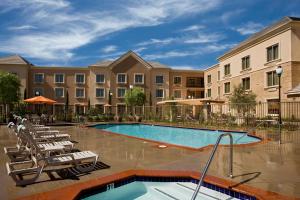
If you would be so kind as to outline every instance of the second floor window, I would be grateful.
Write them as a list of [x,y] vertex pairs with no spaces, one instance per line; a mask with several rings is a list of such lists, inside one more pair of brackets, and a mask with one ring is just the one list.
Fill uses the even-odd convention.
[[163,84],[164,82],[164,77],[162,75],[158,75],[157,77],[156,75],[156,84]]
[[120,98],[124,98],[125,97],[126,89],[124,88],[118,88],[117,91],[117,97]]
[[227,94],[225,93],[230,93],[230,82],[226,82],[225,84],[224,82],[224,93]]
[[269,62],[275,60],[279,58],[279,46],[280,45],[276,44],[274,45],[273,45],[267,48],[267,62]]
[[55,83],[64,83],[64,74],[55,74]]
[[156,89],[156,98],[164,98],[164,90],[162,89]]
[[55,97],[59,98],[63,98],[64,96],[64,88],[55,88]]
[[224,75],[227,76],[225,75],[230,75],[230,64],[226,64],[224,67]]
[[208,89],[207,92],[207,97],[211,97],[211,89]]
[[117,75],[117,83],[127,83],[127,78],[126,74],[122,73],[118,74]]
[[246,56],[242,58],[242,70],[245,70],[250,68],[250,56]]
[[34,75],[34,79],[35,83],[43,83],[44,81],[44,74],[42,73],[37,73]]
[[75,79],[76,77],[76,83],[80,84],[84,84],[85,82],[85,74],[76,74]]
[[279,85],[278,84],[278,74],[277,76],[276,71],[269,71],[271,72],[267,72],[267,85],[268,87],[273,86]]
[[175,76],[174,79],[174,84],[181,84],[181,77],[179,76]]
[[211,75],[208,75],[207,78],[207,83],[210,84],[211,82]]
[[104,88],[96,88],[96,98],[104,98],[105,96],[105,92]]
[[85,89],[83,88],[76,88],[76,98],[84,98],[85,96]]
[[134,79],[134,83],[137,84],[143,84],[144,82],[144,74],[135,74]]
[[250,77],[246,77],[248,78],[243,78],[242,81],[242,86],[244,90],[250,90]]
[[105,81],[105,79],[104,74],[97,74],[96,77],[96,83],[104,83]]

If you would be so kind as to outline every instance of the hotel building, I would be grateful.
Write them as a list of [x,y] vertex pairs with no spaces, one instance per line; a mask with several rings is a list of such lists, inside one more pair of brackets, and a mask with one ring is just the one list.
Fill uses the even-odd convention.
[[299,101],[300,91],[300,18],[286,17],[285,18],[255,34],[218,58],[218,63],[204,70],[177,70],[156,62],[147,62],[131,50],[114,61],[105,61],[96,63],[86,67],[53,67],[35,66],[23,58],[17,55],[8,57],[0,58],[0,70],[8,71],[16,74],[20,77],[22,86],[21,91],[22,97],[32,97],[38,94],[56,100],[55,111],[63,110],[67,91],[69,96],[69,105],[73,105],[76,112],[85,112],[85,107],[89,104],[103,109],[105,104],[108,104],[111,95],[111,104],[119,109],[124,109],[125,105],[124,98],[125,93],[131,86],[143,88],[146,95],[147,105],[156,105],[157,102],[171,98],[177,99],[202,98],[228,101],[228,97],[232,94],[235,86],[242,84],[245,89],[254,92],[257,96],[257,102],[278,102],[278,77],[275,70],[279,65],[283,68],[281,101]]

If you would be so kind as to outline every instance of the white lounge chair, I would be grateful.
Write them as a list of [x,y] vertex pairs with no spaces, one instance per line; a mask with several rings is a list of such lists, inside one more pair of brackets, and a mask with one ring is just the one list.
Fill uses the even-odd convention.
[[[6,163],[7,172],[15,181],[17,185],[25,185],[33,183],[37,180],[45,168],[52,166],[59,166],[67,164],[72,165],[80,172],[87,172],[93,170],[96,164],[98,159],[98,155],[90,151],[85,151],[65,154],[55,155],[46,155],[42,152],[40,147],[35,143],[31,135],[27,134],[28,138],[32,146],[31,156],[32,160],[27,161]],[[26,179],[24,177],[20,178],[20,175],[25,175],[30,173],[33,177]],[[20,168],[20,166],[24,166],[26,164],[30,166],[27,168]],[[87,162],[91,166],[86,166]]]

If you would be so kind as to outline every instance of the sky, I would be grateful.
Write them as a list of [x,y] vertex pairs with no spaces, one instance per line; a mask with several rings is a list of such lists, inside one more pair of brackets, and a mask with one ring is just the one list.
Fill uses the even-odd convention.
[[217,63],[217,58],[236,45],[258,31],[286,16],[300,17],[300,0],[139,0],[24,0],[0,0],[0,57],[17,54],[38,66],[87,66],[102,60],[113,60],[130,50],[134,51],[147,61],[156,61],[174,68],[183,69],[204,69]]

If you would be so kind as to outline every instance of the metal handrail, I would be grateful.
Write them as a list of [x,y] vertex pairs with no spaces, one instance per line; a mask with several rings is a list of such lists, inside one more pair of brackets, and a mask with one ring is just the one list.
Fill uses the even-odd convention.
[[230,137],[230,148],[229,155],[230,153],[229,171],[229,175],[232,179],[233,177],[233,138],[231,133],[222,133],[218,138],[216,143],[215,144],[211,154],[209,158],[203,171],[200,179],[195,191],[192,196],[191,200],[195,200],[197,196],[204,179],[204,177],[205,177],[209,167],[213,159],[218,146],[220,142],[223,137],[228,136]]

